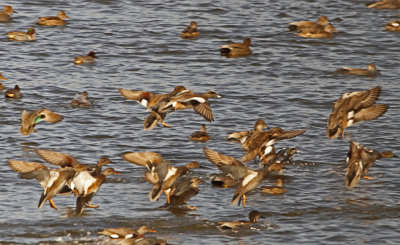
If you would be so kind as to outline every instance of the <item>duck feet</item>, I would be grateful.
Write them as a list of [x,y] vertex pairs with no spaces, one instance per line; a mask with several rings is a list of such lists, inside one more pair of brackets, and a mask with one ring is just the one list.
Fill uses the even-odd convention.
[[52,199],[49,199],[50,208],[51,207],[55,209],[58,210],[57,206],[55,204]]
[[85,204],[86,207],[91,208],[99,208],[99,205],[93,205],[88,202],[88,203]]
[[190,210],[197,210],[197,207],[193,206],[190,206],[186,204],[184,205]]
[[364,176],[361,178],[368,179],[374,179],[374,178],[366,176]]

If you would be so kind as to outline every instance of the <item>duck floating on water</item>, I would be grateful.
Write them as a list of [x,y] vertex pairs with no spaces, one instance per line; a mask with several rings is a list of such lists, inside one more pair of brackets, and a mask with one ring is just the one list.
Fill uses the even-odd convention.
[[59,11],[57,15],[58,16],[53,16],[39,17],[39,19],[36,23],[39,25],[50,26],[62,26],[66,24],[65,18],[69,18],[64,11]]
[[251,39],[249,38],[245,38],[243,42],[244,43],[231,43],[223,45],[220,46],[220,52],[222,56],[231,57],[237,57],[250,55],[252,52],[251,48],[250,50],[251,43]]

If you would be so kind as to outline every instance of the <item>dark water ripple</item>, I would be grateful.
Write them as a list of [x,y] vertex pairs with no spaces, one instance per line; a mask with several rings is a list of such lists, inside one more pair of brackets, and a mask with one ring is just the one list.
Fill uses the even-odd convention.
[[[389,103],[389,111],[377,120],[356,125],[348,129],[360,143],[378,150],[391,150],[399,155],[400,147],[397,137],[400,119],[398,53],[398,33],[386,32],[383,24],[397,18],[396,11],[367,9],[364,1],[286,1],[155,1],[95,0],[59,2],[41,0],[6,2],[18,12],[11,23],[1,24],[3,33],[35,26],[38,33],[37,41],[29,43],[8,41],[4,35],[1,39],[2,74],[10,80],[2,82],[7,87],[20,86],[24,96],[20,101],[1,100],[0,126],[2,162],[0,166],[1,187],[0,244],[109,244],[109,240],[96,233],[106,227],[151,225],[157,229],[157,235],[173,244],[346,244],[351,243],[398,244],[399,212],[398,158],[377,161],[370,171],[373,180],[361,180],[356,189],[344,189],[344,162],[349,142],[328,140],[325,135],[326,121],[334,101],[344,92],[364,90],[380,84],[383,89],[378,103]],[[286,130],[307,128],[305,135],[275,144],[277,148],[295,146],[301,151],[295,158],[309,163],[290,166],[285,172],[285,186],[289,191],[281,196],[268,196],[255,191],[249,195],[246,208],[229,205],[234,190],[211,187],[208,180],[216,169],[202,154],[203,145],[240,159],[242,152],[239,145],[226,142],[224,138],[229,132],[250,129],[258,118],[263,118],[270,127],[281,127]],[[84,163],[93,164],[102,156],[110,156],[112,164],[122,175],[110,177],[93,200],[101,208],[87,211],[81,216],[74,215],[75,199],[57,195],[58,212],[46,206],[36,209],[41,189],[35,181],[21,180],[5,163],[10,158],[31,161],[40,161],[33,151],[38,148],[47,149],[69,153]],[[153,203],[148,200],[149,184],[145,182],[142,168],[124,161],[120,154],[130,151],[157,151],[178,166],[197,160],[203,167],[189,173],[207,180],[190,204],[198,207],[197,211],[187,212],[159,209],[165,199]],[[167,122],[175,127],[168,129],[160,127],[148,132],[143,130],[143,121],[148,112],[134,101],[125,100],[118,92],[117,87],[165,93],[178,84],[198,92],[213,89],[222,94],[223,99],[211,101],[216,121],[207,126],[213,139],[205,144],[190,142],[187,137],[205,121],[191,111],[181,111],[167,117]],[[339,32],[333,39],[303,39],[287,31],[286,25],[293,21],[315,19],[326,14]],[[54,125],[43,123],[37,125],[38,132],[27,137],[20,135],[18,131],[22,109],[33,110],[46,107],[66,116],[62,122]],[[265,217],[251,229],[242,229],[236,232],[217,230],[217,222],[244,219],[252,208],[261,211]],[[239,42],[251,36],[253,54],[247,57],[232,59],[220,56],[217,47],[229,41]],[[363,67],[374,62],[382,73],[376,77],[343,76],[334,71],[341,66]],[[40,27],[33,25],[37,17],[56,14],[62,8],[71,18],[66,27]],[[92,108],[71,108],[69,104],[75,94],[86,89],[94,104]],[[178,35],[191,20],[198,21],[201,36],[193,40],[181,40]],[[72,63],[74,57],[92,50],[100,57],[94,65],[77,66]],[[274,181],[268,178],[263,184],[268,185]]]

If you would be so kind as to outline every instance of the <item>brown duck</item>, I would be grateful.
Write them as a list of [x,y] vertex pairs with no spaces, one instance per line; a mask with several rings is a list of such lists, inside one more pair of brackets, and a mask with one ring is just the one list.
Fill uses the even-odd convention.
[[371,63],[372,64],[368,64],[367,69],[356,68],[346,67],[342,67],[337,70],[338,73],[340,73],[348,75],[352,75],[367,76],[375,76],[379,74],[379,70],[376,68],[375,64]]
[[348,153],[348,157],[347,159],[348,165],[346,169],[345,185],[347,188],[351,188],[355,187],[361,178],[372,179],[372,178],[366,176],[369,169],[373,164],[377,160],[384,158],[393,158],[397,156],[390,151],[380,152],[376,150],[367,148],[361,145],[356,142],[352,141],[350,143],[350,149]]
[[328,123],[326,131],[326,134],[329,139],[336,139],[340,133],[344,140],[344,133],[346,128],[354,124],[362,121],[373,120],[379,117],[385,113],[388,109],[388,105],[384,104],[375,104],[380,94],[381,90],[380,85],[371,89],[363,91],[355,92],[349,92],[345,93],[335,102],[333,106],[332,111],[328,119]]
[[243,42],[244,43],[231,43],[223,45],[220,46],[220,52],[222,56],[230,57],[234,57],[245,56],[250,55],[252,52],[250,48],[251,44],[251,39],[249,38],[245,38]]
[[197,29],[197,22],[193,21],[191,21],[190,25],[183,30],[180,34],[180,37],[183,38],[188,39],[197,37],[201,34],[200,33]]

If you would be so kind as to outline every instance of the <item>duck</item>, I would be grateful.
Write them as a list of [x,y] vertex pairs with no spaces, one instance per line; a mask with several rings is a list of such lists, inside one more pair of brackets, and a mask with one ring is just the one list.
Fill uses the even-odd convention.
[[276,153],[274,145],[276,142],[285,139],[290,139],[302,134],[307,130],[303,129],[286,131],[279,127],[276,127],[264,132],[260,132],[249,137],[242,145],[242,149],[247,152],[242,156],[241,161],[245,163],[255,159],[258,155],[259,157],[261,166],[267,165],[273,162],[276,157]]
[[368,64],[367,69],[354,68],[348,67],[342,67],[337,70],[338,73],[346,74],[346,75],[350,74],[351,75],[370,76],[376,76],[379,72],[380,71],[376,68],[375,64],[371,63],[372,64]]
[[171,126],[165,123],[164,120],[167,114],[171,109],[171,107],[166,107],[166,105],[170,102],[173,97],[186,91],[187,91],[185,87],[183,86],[176,86],[173,91],[169,93],[162,96],[150,109],[151,111],[149,115],[144,121],[144,129],[148,131],[153,129],[154,127],[158,125],[158,122],[161,122],[164,127],[166,127],[170,128]]
[[317,22],[307,21],[290,22],[288,27],[290,31],[305,32],[310,32],[316,30],[323,30],[325,26],[326,26],[330,23],[327,17],[328,16],[323,15],[318,18]]
[[97,57],[94,51],[90,51],[88,54],[88,55],[79,56],[75,57],[73,62],[76,64],[93,63],[95,62],[95,58],[97,58]]
[[125,227],[111,228],[106,228],[101,231],[98,232],[98,234],[105,235],[113,239],[119,239],[138,238],[142,238],[144,234],[148,233],[149,232],[155,232],[157,231],[153,229],[146,225],[143,225],[136,230],[132,228]]
[[252,225],[253,224],[258,222],[260,218],[265,218],[260,212],[256,210],[251,210],[248,215],[249,219],[248,221],[242,220],[236,221],[222,222],[218,222],[219,227],[222,229],[236,229],[242,227],[247,227]]
[[400,31],[400,19],[396,19],[398,20],[394,20],[390,21],[386,24],[385,25],[385,29],[389,31]]
[[201,142],[205,142],[211,139],[211,138],[208,134],[206,130],[206,128],[205,124],[202,124],[201,127],[200,131],[196,131],[189,136],[189,140],[194,141]]
[[49,163],[60,167],[61,168],[69,167],[82,171],[82,170],[87,171],[89,171],[92,176],[94,177],[98,176],[101,172],[102,168],[103,167],[108,164],[112,161],[106,156],[101,157],[98,161],[94,167],[92,167],[88,165],[83,164],[77,160],[77,159],[70,155],[65,153],[48,150],[42,149],[36,149],[37,156],[38,155],[44,160]]
[[72,183],[74,187],[74,192],[77,196],[76,205],[76,214],[82,214],[84,207],[88,206],[91,208],[97,208],[100,206],[88,205],[92,199],[97,193],[102,185],[106,181],[107,176],[114,175],[119,175],[121,174],[112,168],[107,168],[102,171],[100,175],[93,177],[89,171],[82,171],[78,173],[78,175],[73,178]]
[[161,100],[164,100],[164,98],[172,96],[174,94],[176,94],[186,90],[187,89],[183,86],[176,86],[173,91],[169,93],[157,94],[152,92],[139,90],[132,90],[120,88],[118,88],[119,91],[122,96],[129,100],[133,100],[137,102],[148,109],[152,109],[151,108],[156,106]]
[[289,148],[285,148],[280,150],[277,154],[275,161],[278,161],[285,165],[289,164],[293,164],[293,157],[298,151],[295,147],[291,147]]
[[9,89],[5,91],[5,97],[9,99],[18,99],[22,98],[22,94],[20,90],[20,87],[17,85],[15,85],[14,88]]
[[236,143],[240,143],[242,144],[250,137],[255,133],[263,132],[266,127],[267,129],[267,125],[264,120],[260,119],[258,119],[255,123],[254,130],[247,131],[243,131],[235,132],[228,134],[228,136],[224,137],[230,142]]
[[180,34],[180,37],[186,39],[194,38],[199,36],[200,34],[200,33],[197,29],[197,22],[193,21],[191,21],[190,25],[183,30]]
[[217,187],[223,188],[227,188],[234,187],[238,185],[238,181],[233,178],[232,176],[225,173],[220,173],[222,174],[218,174],[211,177],[211,182],[212,186]]
[[137,165],[146,167],[147,171],[145,173],[145,179],[153,185],[152,189],[149,193],[149,199],[153,202],[158,200],[163,192],[165,193],[166,197],[167,203],[170,203],[170,194],[171,188],[178,179],[182,176],[187,173],[189,169],[195,168],[199,168],[201,166],[196,162],[191,162],[183,166],[177,167],[172,166],[169,160],[164,160],[161,154],[153,152],[127,152],[122,155],[122,158],[126,161]]
[[37,22],[38,25],[53,26],[62,26],[66,24],[65,18],[69,18],[64,11],[59,11],[57,15],[58,16],[53,16],[39,17],[39,19]]
[[283,186],[283,180],[280,178],[278,178],[275,186],[261,186],[260,188],[260,192],[262,193],[274,195],[281,195],[288,191]]
[[278,163],[271,164],[270,166],[258,169],[251,169],[247,167],[241,162],[230,156],[222,154],[205,147],[203,151],[208,160],[219,168],[223,172],[230,175],[237,180],[239,184],[232,198],[231,205],[238,203],[239,207],[242,201],[243,208],[245,207],[247,198],[245,195],[257,187],[262,180],[268,176],[271,171],[278,171],[282,169],[282,164]]
[[49,201],[50,206],[55,209],[58,209],[52,199],[56,195],[61,191],[64,186],[68,184],[76,174],[76,171],[72,168],[55,169],[51,169],[42,164],[38,162],[29,162],[10,159],[6,162],[10,168],[20,174],[20,178],[25,179],[35,179],[39,182],[43,189],[41,197],[39,201],[38,208],[42,207],[46,201]]
[[250,48],[251,44],[251,39],[249,38],[245,38],[243,42],[244,43],[231,43],[223,45],[220,46],[220,51],[222,56],[230,57],[234,57],[245,56],[250,55],[252,52]]
[[77,159],[70,155],[65,153],[42,149],[36,149],[36,153],[44,160],[49,163],[60,167],[61,168],[73,168],[77,173],[72,180],[70,184],[64,187],[60,194],[67,195],[73,192],[77,198],[76,213],[81,214],[84,207],[94,208],[98,208],[98,205],[92,205],[90,202],[100,188],[107,176],[114,174],[119,175],[120,173],[111,168],[101,171],[103,167],[112,161],[107,157],[101,157],[98,161],[94,168],[92,168],[87,165],[80,163]]
[[377,160],[384,158],[391,158],[398,157],[394,153],[390,151],[380,152],[376,150],[367,148],[360,144],[352,140],[350,143],[350,149],[348,153],[348,159],[347,157],[348,166],[346,167],[345,182],[345,186],[350,189],[355,187],[361,178],[368,179],[374,179],[366,176],[369,169],[373,164]]
[[379,0],[381,1],[377,1],[370,3],[369,3],[365,5],[369,8],[384,9],[399,9],[400,7],[400,0]]
[[4,9],[0,12],[0,22],[7,22],[11,20],[12,19],[11,14],[16,13],[13,9],[12,6],[8,5],[2,8]]
[[91,105],[91,103],[89,99],[88,98],[88,92],[86,91],[84,91],[80,94],[76,94],[74,98],[71,102],[71,106],[74,107],[90,107]]
[[338,32],[333,26],[332,24],[329,24],[325,26],[324,27],[322,30],[316,29],[308,31],[304,31],[296,33],[295,34],[300,37],[311,38],[331,38],[335,35],[333,35],[334,32]]
[[30,112],[23,110],[21,117],[21,125],[20,130],[19,130],[22,135],[28,135],[34,132],[38,132],[35,130],[35,126],[40,122],[44,120],[50,123],[57,123],[63,120],[63,116],[48,109],[44,108]]
[[375,104],[375,103],[379,96],[381,91],[381,86],[377,86],[368,90],[355,92],[348,92],[343,94],[333,105],[332,111],[329,116],[326,130],[326,134],[329,139],[335,139],[341,134],[343,140],[346,128],[354,124],[364,121],[373,120],[378,118],[386,112],[388,108],[388,104]]
[[8,36],[9,40],[18,41],[34,41],[35,39],[35,33],[36,33],[35,29],[31,27],[30,29],[29,27],[27,32],[20,31],[16,31],[8,32],[6,35]]
[[166,111],[170,113],[179,110],[183,110],[192,108],[196,113],[200,115],[206,120],[210,122],[214,121],[212,110],[208,99],[213,98],[221,98],[221,95],[212,90],[206,92],[202,94],[194,94],[191,90],[187,90],[173,96],[165,105],[160,108],[162,111]]
[[171,190],[169,198],[169,202],[167,201],[164,206],[176,206],[183,205],[190,210],[197,210],[197,207],[193,206],[189,206],[187,205],[187,201],[199,193],[199,189],[198,184],[203,183],[204,183],[204,181],[197,177],[189,177],[185,178],[181,178],[177,181],[174,184],[171,188]]

